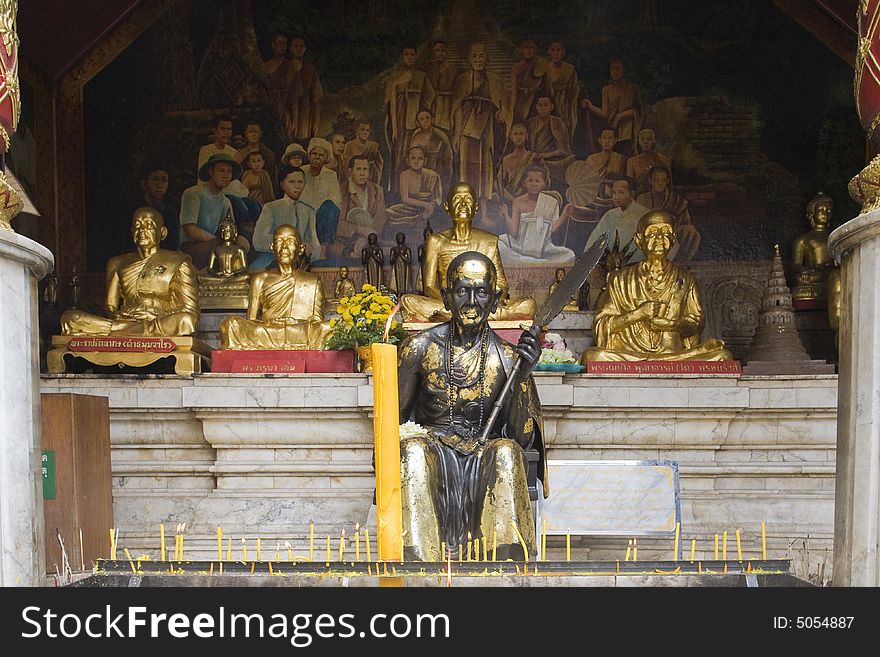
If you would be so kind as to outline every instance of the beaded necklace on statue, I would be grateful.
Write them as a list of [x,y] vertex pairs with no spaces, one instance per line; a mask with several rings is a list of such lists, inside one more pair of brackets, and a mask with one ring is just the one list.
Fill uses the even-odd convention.
[[[453,412],[456,402],[460,397],[462,388],[467,387],[465,378],[466,374],[463,370],[457,373],[453,362],[454,358],[452,339],[453,330],[451,324],[447,333],[446,346],[446,361],[445,366],[447,378],[446,390],[447,394],[450,427],[454,426],[453,417]],[[484,420],[484,405],[485,369],[487,360],[489,343],[488,338],[488,327],[484,327],[480,337],[480,361],[477,380],[478,390],[478,401],[480,413],[479,422],[476,427],[472,426],[462,438],[468,439],[474,437],[482,428]]]

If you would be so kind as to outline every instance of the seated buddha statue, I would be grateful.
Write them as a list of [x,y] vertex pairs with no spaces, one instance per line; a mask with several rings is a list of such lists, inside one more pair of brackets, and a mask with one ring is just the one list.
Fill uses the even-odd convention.
[[329,323],[323,321],[324,293],[319,279],[316,275],[294,268],[294,262],[305,250],[298,230],[289,224],[282,224],[275,229],[270,247],[277,261],[277,268],[257,273],[251,278],[247,318],[233,316],[225,318],[220,326],[221,349],[246,350],[285,350],[321,348],[330,331]]
[[425,245],[424,280],[424,295],[408,294],[401,298],[404,321],[448,321],[451,316],[442,299],[441,290],[447,286],[447,270],[450,264],[458,255],[470,251],[482,253],[491,260],[497,273],[496,284],[501,294],[501,301],[490,317],[491,321],[533,317],[537,305],[532,297],[511,298],[508,293],[508,286],[498,249],[498,235],[472,227],[473,219],[478,209],[474,191],[468,183],[459,183],[451,188],[444,208],[453,220],[453,227],[445,231],[433,233],[427,236]]
[[221,221],[218,230],[222,242],[214,247],[211,253],[205,273],[200,276],[200,280],[211,280],[227,282],[237,282],[247,280],[247,271],[248,267],[246,251],[236,242],[238,235],[237,225],[230,216]]
[[200,313],[196,278],[190,256],[177,251],[160,249],[159,244],[168,234],[160,211],[143,206],[133,212],[131,232],[137,251],[110,258],[106,270],[106,317],[74,309],[63,313],[60,321],[63,335],[191,336],[196,330]]
[[697,281],[689,271],[669,260],[668,255],[675,238],[672,214],[661,210],[648,211],[639,221],[634,238],[635,244],[646,255],[644,260],[610,273],[605,291],[601,297],[593,326],[597,346],[585,350],[581,358],[582,363],[593,361],[695,360],[713,361],[734,359],[721,340],[712,339],[699,343],[704,320]]
[[812,229],[794,239],[792,256],[793,266],[797,279],[792,289],[792,297],[794,301],[813,301],[824,305],[827,300],[827,276],[833,265],[833,261],[828,252],[827,244],[829,233],[828,228],[833,211],[833,199],[820,192],[807,204],[807,216]]

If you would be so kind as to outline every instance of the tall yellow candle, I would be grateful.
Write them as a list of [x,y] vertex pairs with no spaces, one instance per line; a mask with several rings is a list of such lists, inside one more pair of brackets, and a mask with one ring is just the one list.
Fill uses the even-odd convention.
[[467,550],[466,561],[471,561],[471,557],[472,543],[471,534],[472,533],[468,532],[467,539]]
[[722,560],[727,561],[727,530],[724,530],[722,534]]
[[487,537],[483,535],[482,540],[482,557],[483,561],[487,561],[488,553],[488,544]]
[[345,543],[345,532],[343,528],[340,536],[339,545],[339,560],[340,562],[344,561]]
[[674,546],[673,561],[678,561],[679,553],[680,531],[680,522],[676,522],[674,540]]
[[256,553],[257,553],[256,557],[257,561],[261,561],[261,539],[257,537],[256,542]]
[[462,563],[463,553],[463,546],[459,543],[458,550],[458,561]]
[[528,550],[525,542],[515,522],[514,521],[513,526],[516,535],[521,545],[523,552],[523,558],[524,562],[529,562],[529,557]]
[[398,561],[403,558],[401,485],[400,480],[400,450],[397,351],[395,344],[374,343],[371,347],[373,367],[375,469],[376,473],[377,535],[379,560]]
[[242,544],[242,561],[245,562],[247,561],[247,549],[246,540],[247,539],[244,538],[240,539]]
[[714,560],[718,561],[719,555],[719,537],[718,533],[714,533]]
[[285,541],[285,545],[287,554],[287,560],[289,563],[292,559],[292,547],[289,542],[290,541]]
[[160,560],[165,562],[166,558],[166,546],[165,537],[164,524],[160,522]]
[[367,562],[371,562],[371,550],[369,530],[366,526],[364,532],[364,536],[366,551],[366,558]]
[[355,541],[355,560],[359,562],[360,560],[360,533],[359,524],[356,524]]
[[628,542],[624,560],[626,561],[630,561],[631,556],[632,544],[632,540],[631,538]]
[[762,552],[762,559],[765,560],[767,559],[766,550],[766,530],[765,521],[761,521],[761,530]]
[[218,561],[222,561],[222,529],[218,525],[217,530],[217,557]]
[[737,557],[738,561],[742,561],[741,535],[741,531],[738,527],[735,531],[736,542],[737,548]]
[[571,539],[570,532],[566,534],[566,561],[570,563],[570,557]]
[[114,538],[114,530],[112,527],[109,529],[110,547],[110,560],[116,560],[116,552]]
[[541,549],[542,561],[547,561],[546,548],[546,518],[542,518],[542,526]]
[[446,555],[447,557],[446,550],[446,545],[444,540],[442,543],[441,541],[441,548],[440,552],[441,556],[441,560],[446,560]]
[[310,521],[310,530],[309,553],[309,560],[313,562],[314,552],[314,523]]
[[473,542],[474,546],[474,561],[480,561],[480,538],[475,538]]
[[497,545],[497,528],[494,528],[493,531],[492,555],[492,561],[494,562],[496,561]]
[[695,555],[696,539],[692,539],[691,543],[690,562],[693,562],[695,559]]
[[331,538],[328,533],[326,541],[326,565],[330,566],[329,565],[331,558]]
[[637,539],[633,539],[633,552],[632,559],[634,562],[637,561],[637,549],[638,551],[637,544]]

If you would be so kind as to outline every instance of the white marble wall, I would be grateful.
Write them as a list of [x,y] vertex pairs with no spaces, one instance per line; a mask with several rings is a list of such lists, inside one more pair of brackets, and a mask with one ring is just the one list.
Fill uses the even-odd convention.
[[38,385],[39,359],[38,349],[37,282],[53,267],[53,257],[49,251],[34,241],[10,231],[0,230],[0,334],[2,341],[0,352],[0,479],[0,586],[35,586],[41,584],[45,568],[40,436],[40,405]]
[[[262,536],[264,548],[274,550],[275,541],[291,540],[299,554],[307,548],[309,521],[315,521],[317,536],[336,535],[366,519],[373,493],[371,378],[361,374],[278,377],[208,374],[191,377],[136,378],[58,375],[43,377],[42,392],[77,392],[110,397],[115,520],[129,546],[155,555],[159,524],[189,523],[188,550],[206,557],[216,553],[216,525],[233,538]],[[713,532],[730,531],[730,551],[734,552],[733,531],[743,529],[743,547],[753,558],[760,553],[760,522],[767,521],[770,557],[784,556],[792,539],[807,539],[819,554],[831,546],[834,491],[836,376],[789,377],[597,376],[541,373],[536,376],[544,410],[549,455],[556,459],[672,459],[680,462],[684,537],[697,537],[701,559],[709,556]],[[626,542],[576,540],[574,550],[583,557],[621,556]],[[659,554],[671,553],[671,546],[654,542]],[[648,557],[653,544],[647,540],[639,552]],[[562,549],[558,539],[552,540],[549,553]]]

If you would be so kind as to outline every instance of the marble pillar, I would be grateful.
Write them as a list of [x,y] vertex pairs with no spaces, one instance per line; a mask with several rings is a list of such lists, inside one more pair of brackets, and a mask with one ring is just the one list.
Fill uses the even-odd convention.
[[41,466],[37,282],[53,268],[54,260],[50,251],[34,241],[10,231],[0,229],[0,410],[0,540],[0,586],[38,586],[44,582],[45,560]]
[[833,584],[839,586],[880,586],[880,424],[880,209],[874,209],[858,216],[831,232],[828,243],[829,253],[840,263],[842,296],[839,341],[839,374]]

